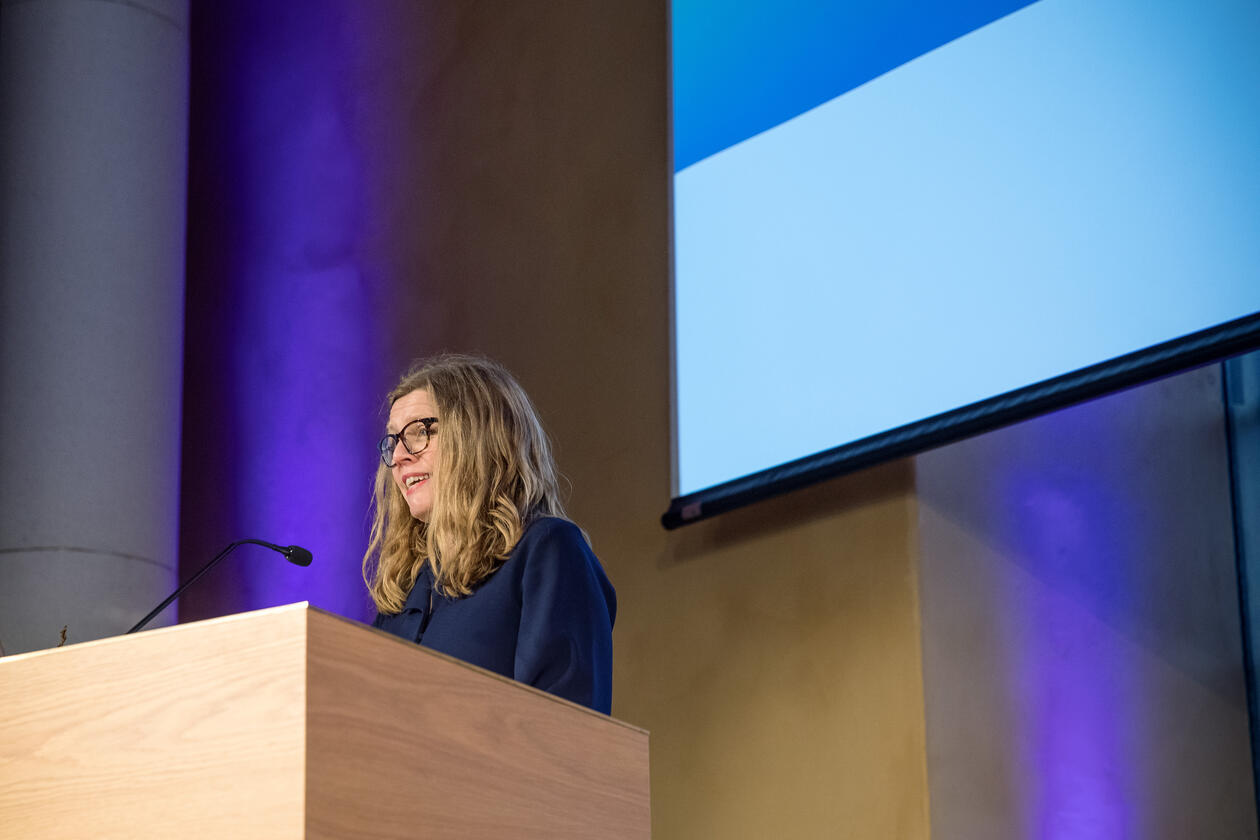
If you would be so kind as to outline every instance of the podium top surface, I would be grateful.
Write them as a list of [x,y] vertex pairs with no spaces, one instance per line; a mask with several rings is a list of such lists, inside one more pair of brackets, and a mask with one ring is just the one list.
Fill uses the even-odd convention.
[[157,637],[178,639],[180,634],[201,634],[223,628],[229,629],[244,623],[257,624],[278,617],[288,617],[296,614],[316,616],[370,634],[426,656],[437,658],[509,685],[515,689],[531,692],[549,700],[596,716],[645,735],[650,734],[645,729],[564,699],[440,652],[429,649],[370,626],[301,601],[287,604],[187,623],[163,626],[141,631],[135,634],[126,634],[0,657],[0,680],[6,665],[46,656],[57,656],[69,651],[83,651],[101,647],[128,643],[132,639],[144,637]]

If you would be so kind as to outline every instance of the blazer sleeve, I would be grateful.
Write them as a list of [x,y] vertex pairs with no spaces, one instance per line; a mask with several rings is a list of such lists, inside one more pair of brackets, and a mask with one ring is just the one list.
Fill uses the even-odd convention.
[[611,708],[612,630],[616,608],[615,591],[578,527],[564,520],[547,518],[530,528],[518,548],[521,573],[521,616],[517,642],[514,679],[608,714]]

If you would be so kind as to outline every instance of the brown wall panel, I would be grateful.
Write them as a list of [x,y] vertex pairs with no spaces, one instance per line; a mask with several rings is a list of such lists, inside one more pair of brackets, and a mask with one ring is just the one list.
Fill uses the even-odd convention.
[[[333,7],[340,55],[354,55],[327,82],[348,145],[364,163],[356,175],[361,209],[347,247],[378,320],[379,370],[400,370],[411,358],[442,350],[481,352],[509,365],[534,398],[555,441],[559,465],[572,484],[571,514],[587,530],[618,591],[613,715],[652,731],[653,824],[655,837],[927,837],[927,804],[915,567],[913,476],[909,462],[892,464],[670,533],[658,524],[670,494],[667,5],[628,1],[596,3],[379,3]],[[231,512],[199,510],[227,530]],[[231,264],[207,246],[200,252],[211,265]],[[758,383],[748,382],[748,411],[758,408]],[[199,529],[200,516],[185,519],[185,537]],[[216,504],[203,487],[197,505]],[[750,339],[749,352],[774,352]],[[345,587],[362,587],[347,568]],[[226,609],[233,601],[208,588]]]
[[[436,41],[432,54],[417,54],[416,84],[401,86],[397,107],[410,116],[408,162],[379,190],[395,228],[384,237],[400,277],[407,276],[415,297],[400,296],[400,312],[421,312],[429,332],[407,337],[405,316],[397,325],[400,353],[450,349],[485,352],[512,367],[535,399],[555,440],[560,467],[572,482],[571,512],[591,537],[619,592],[613,714],[651,730],[655,837],[927,837],[927,810],[914,560],[913,476],[908,462],[894,464],[668,534],[657,521],[669,498],[669,270],[665,4],[598,4],[468,4],[421,12],[415,25]],[[747,409],[757,411],[757,382],[747,383]]]

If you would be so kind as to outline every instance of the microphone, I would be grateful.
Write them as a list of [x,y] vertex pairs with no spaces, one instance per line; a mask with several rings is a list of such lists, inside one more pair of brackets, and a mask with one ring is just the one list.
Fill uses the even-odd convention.
[[311,564],[313,557],[309,550],[295,545],[284,547],[264,541],[259,540],[245,539],[232,544],[229,548],[246,543],[260,545],[282,554],[293,564],[306,567]]
[[313,558],[310,550],[294,545],[283,547],[269,542],[252,539],[243,539],[231,543],[179,587],[125,634],[130,634],[140,630],[193,584],[237,547],[244,544],[253,544],[262,546],[282,554],[290,562],[299,566],[309,566]]

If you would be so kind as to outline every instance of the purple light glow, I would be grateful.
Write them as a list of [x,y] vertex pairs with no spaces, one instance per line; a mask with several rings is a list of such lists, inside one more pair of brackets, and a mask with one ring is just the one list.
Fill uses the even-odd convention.
[[379,431],[381,332],[361,266],[360,244],[365,231],[363,154],[355,145],[353,66],[356,48],[346,6],[313,11],[310,3],[270,4],[265,12],[249,11],[247,48],[234,72],[243,129],[232,201],[243,209],[234,296],[237,307],[224,376],[228,382],[236,475],[232,522],[241,535],[306,546],[316,558],[309,570],[273,562],[241,563],[235,608],[250,609],[302,600],[351,617],[366,618],[369,602],[358,572],[366,537],[366,513],[375,461],[372,445]]
[[1002,464],[987,503],[994,513],[992,533],[1012,565],[1003,576],[1002,617],[1018,766],[1023,768],[1022,836],[1042,840],[1140,837],[1146,833],[1152,775],[1147,764],[1157,755],[1164,675],[1181,667],[1202,668],[1167,641],[1179,621],[1173,587],[1182,578],[1166,544],[1168,530],[1185,528],[1176,522],[1180,511],[1151,476],[1154,438],[1145,441],[1155,390],[1118,395],[1035,420],[1011,440],[1019,442]]
[[[1064,838],[1125,838],[1135,836],[1133,797],[1138,769],[1126,745],[1132,735],[1126,731],[1132,701],[1126,662],[1129,651],[1118,650],[1114,633],[1082,594],[1082,583],[1123,565],[1098,547],[1111,542],[1105,531],[1115,523],[1104,488],[1077,485],[1068,490],[1039,483],[1035,478],[1009,498],[1021,502],[1024,530],[1011,535],[1033,578],[1016,577],[1008,603],[1019,611],[1006,619],[1017,627],[1011,637],[1013,697],[1018,721],[1020,764],[1027,771],[1024,837],[1052,840]],[[1105,609],[1124,610],[1126,587],[1103,587],[1114,598]]]
[[1254,837],[1255,821],[1226,458],[1218,368],[1204,368],[1044,416],[921,456],[917,465],[923,547],[924,651],[934,834],[1015,838]]

